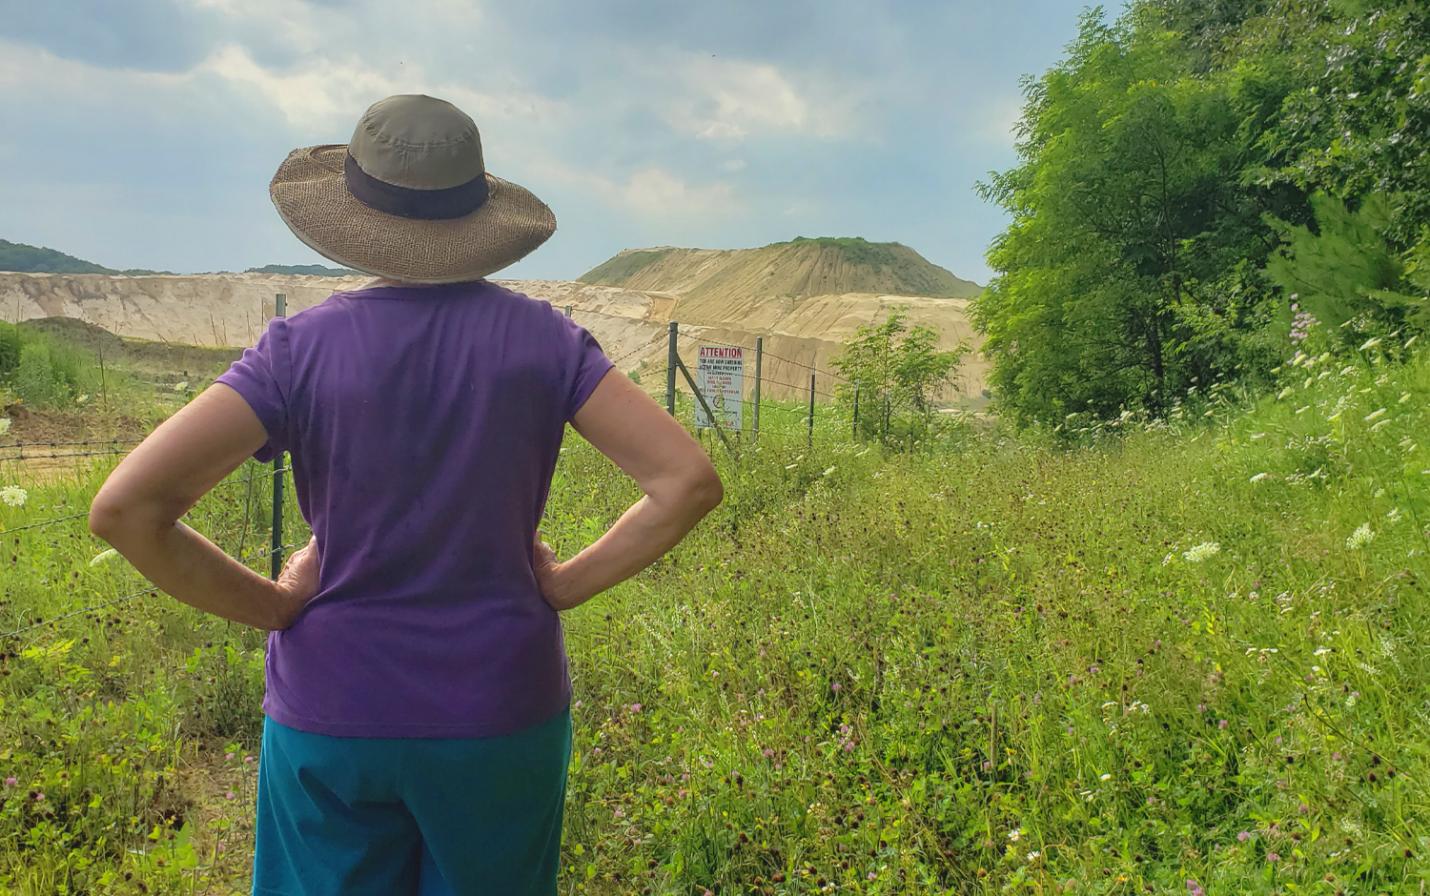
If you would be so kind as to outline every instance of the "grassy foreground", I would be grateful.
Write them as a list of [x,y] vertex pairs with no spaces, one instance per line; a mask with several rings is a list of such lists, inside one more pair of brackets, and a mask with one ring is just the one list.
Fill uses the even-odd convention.
[[[1393,367],[1371,355],[1354,362],[1303,359],[1288,368],[1288,389],[1249,408],[1213,404],[1208,419],[1108,435],[1091,447],[1061,451],[994,435],[967,435],[923,456],[891,456],[842,438],[831,419],[813,450],[774,435],[724,467],[728,500],[683,547],[639,578],[567,617],[576,702],[562,893],[1352,893],[1421,893],[1430,876],[1430,654],[1426,641],[1430,476],[1430,356]],[[100,603],[102,607],[0,640],[0,893],[226,893],[245,888],[261,691],[261,638],[153,595],[111,602],[144,586],[121,561],[104,557],[79,520],[29,530],[17,527],[82,510],[104,470],[30,490],[24,507],[0,506],[6,572],[0,634]],[[586,542],[634,497],[607,462],[573,438],[558,472],[546,534],[566,552]],[[195,525],[260,565],[268,510],[263,470],[244,469],[196,512]]]

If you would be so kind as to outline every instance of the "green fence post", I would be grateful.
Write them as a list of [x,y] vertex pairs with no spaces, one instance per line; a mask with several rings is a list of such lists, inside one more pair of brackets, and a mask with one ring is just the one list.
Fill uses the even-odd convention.
[[857,382],[854,387],[853,402],[852,425],[852,435],[857,440],[859,432],[859,409],[860,387]]
[[[280,452],[273,459],[272,502],[272,525],[270,551],[270,560],[271,578],[276,580],[281,572],[283,561],[283,515],[284,455]],[[282,317],[286,316],[286,294],[275,294],[275,317]]]
[[753,395],[753,421],[752,428],[754,441],[758,440],[760,424],[761,387],[762,375],[763,343],[763,336],[757,336],[755,344],[755,373]]
[[677,342],[678,338],[678,322],[670,321],[668,327],[668,345],[666,399],[667,410],[673,417],[676,413],[676,378],[679,361]]
[[810,378],[809,393],[808,416],[808,435],[807,442],[808,446],[812,447],[814,424],[815,390],[815,374],[811,371]]

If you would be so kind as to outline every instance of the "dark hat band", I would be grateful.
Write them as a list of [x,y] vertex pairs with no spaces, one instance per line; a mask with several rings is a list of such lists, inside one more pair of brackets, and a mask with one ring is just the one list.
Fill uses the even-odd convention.
[[484,173],[469,181],[450,188],[418,189],[398,186],[380,180],[365,173],[350,152],[345,157],[344,176],[347,189],[358,201],[375,210],[405,218],[434,220],[460,218],[474,212],[487,201],[489,190]]

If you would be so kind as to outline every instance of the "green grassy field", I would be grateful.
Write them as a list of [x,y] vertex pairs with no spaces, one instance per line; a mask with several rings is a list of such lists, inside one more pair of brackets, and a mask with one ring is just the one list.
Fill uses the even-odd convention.
[[[1217,401],[1170,425],[1111,427],[1082,448],[1061,449],[994,432],[954,435],[924,453],[897,456],[847,439],[845,422],[829,414],[809,450],[796,413],[765,415],[766,424],[789,427],[721,462],[728,498],[682,547],[643,575],[566,617],[577,721],[564,848],[563,893],[747,894],[1168,893],[1422,893],[1430,877],[1430,654],[1426,641],[1430,474],[1430,356],[1387,365],[1372,351],[1354,362],[1305,360],[1287,368],[1286,391],[1250,405]],[[246,887],[261,690],[261,637],[150,594],[120,559],[104,556],[79,519],[26,530],[26,525],[83,511],[104,467],[43,485],[25,481],[25,468],[5,467],[0,483],[28,488],[24,506],[0,505],[6,572],[0,619],[0,646],[0,891],[20,893],[230,893]],[[565,553],[587,542],[635,496],[606,461],[573,436],[557,473],[546,534]],[[200,506],[193,523],[261,569],[266,566],[267,472],[251,464]]]

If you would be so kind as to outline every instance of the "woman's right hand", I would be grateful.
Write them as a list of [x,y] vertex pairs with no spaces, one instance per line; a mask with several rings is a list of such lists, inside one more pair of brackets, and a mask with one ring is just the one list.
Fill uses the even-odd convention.
[[560,579],[561,565],[558,561],[555,553],[549,544],[545,543],[538,532],[535,537],[533,549],[533,569],[543,599],[555,610],[560,611],[570,608],[561,600]]

